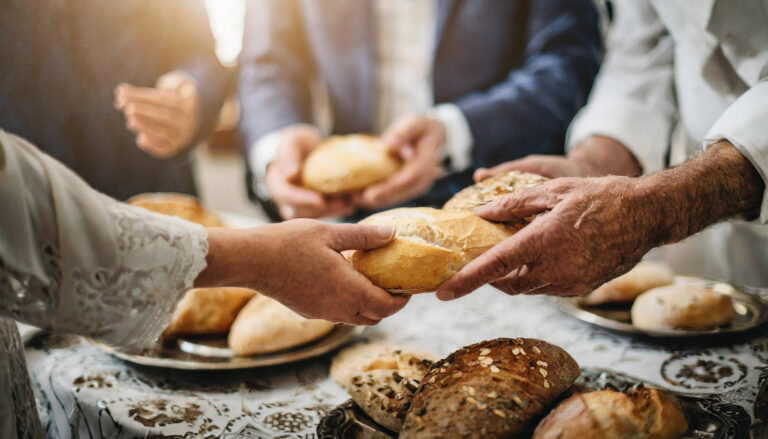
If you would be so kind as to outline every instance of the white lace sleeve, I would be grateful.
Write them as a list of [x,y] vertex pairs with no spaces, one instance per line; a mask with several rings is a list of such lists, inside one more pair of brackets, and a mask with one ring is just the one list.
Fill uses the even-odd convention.
[[145,347],[153,344],[168,322],[176,303],[204,268],[208,247],[206,230],[201,226],[178,219],[151,213],[143,209],[122,204],[93,190],[67,169],[26,142],[0,131],[0,295],[0,315],[48,329],[92,336],[113,344],[124,346]]

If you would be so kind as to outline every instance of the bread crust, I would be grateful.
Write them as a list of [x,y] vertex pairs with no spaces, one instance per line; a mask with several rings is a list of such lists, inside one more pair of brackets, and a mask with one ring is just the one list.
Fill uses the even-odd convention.
[[563,349],[540,340],[521,338],[516,339],[500,338],[465,347],[434,364],[424,377],[408,412],[400,435],[401,439],[420,438],[514,438],[548,405],[570,386],[580,373],[577,363]]
[[632,324],[640,328],[652,330],[677,328],[692,329],[710,329],[729,324],[734,320],[735,312],[731,299],[726,295],[694,285],[678,283],[653,289],[641,294],[635,301],[631,310]]
[[185,220],[197,223],[206,227],[220,227],[224,226],[223,222],[215,215],[204,208],[197,198],[189,195],[173,193],[148,193],[134,196],[126,202],[134,206],[138,206],[157,213],[179,217]]
[[362,189],[378,182],[394,174],[401,166],[401,162],[389,153],[387,146],[378,138],[373,136],[356,134],[357,135],[333,136],[323,142],[310,153],[303,164],[302,173],[302,186],[324,194],[337,194]]
[[215,288],[195,289],[188,291],[177,305],[169,325],[163,335],[166,339],[184,335],[194,335],[224,333],[229,330],[237,315],[241,310],[257,293],[253,290],[242,288]]
[[586,296],[579,299],[579,303],[590,306],[608,303],[624,303],[634,301],[640,294],[651,289],[670,284],[674,282],[674,273],[668,265],[659,262],[641,261],[628,272],[604,284]]
[[436,290],[438,286],[479,255],[518,231],[517,227],[487,221],[470,212],[451,212],[430,208],[398,208],[376,214],[364,219],[361,224],[395,226],[396,238],[386,246],[371,251],[355,251],[350,258],[354,267],[377,285],[392,292],[411,294]]
[[450,211],[470,211],[475,208],[491,202],[505,195],[512,193],[521,191],[548,181],[549,179],[540,175],[515,171],[502,173],[486,179],[462,190],[445,203],[443,209]]

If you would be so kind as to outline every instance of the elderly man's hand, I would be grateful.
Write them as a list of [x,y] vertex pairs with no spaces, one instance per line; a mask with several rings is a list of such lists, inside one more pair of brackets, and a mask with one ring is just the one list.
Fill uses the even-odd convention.
[[199,100],[197,86],[193,78],[182,72],[174,71],[161,76],[158,80],[155,88],[139,87],[128,84],[120,84],[115,90],[115,107],[124,113],[126,120],[126,127],[136,135],[136,143],[139,148],[156,158],[169,158],[180,152],[193,138],[197,130],[199,107]]
[[438,297],[444,300],[460,297],[488,283],[509,294],[535,294],[584,295],[606,281],[627,271],[638,262],[645,253],[659,242],[653,234],[655,217],[652,204],[642,199],[647,191],[639,189],[639,180],[622,177],[605,177],[584,179],[573,178],[554,180],[517,194],[509,195],[476,210],[479,215],[491,221],[509,221],[541,214],[522,230],[480,256],[443,284],[438,291]]
[[442,149],[446,140],[445,128],[438,120],[425,116],[405,116],[394,122],[381,137],[389,144],[391,152],[400,156],[404,162],[403,166],[396,174],[385,180],[366,189],[356,198],[355,203],[359,206],[371,209],[380,209],[404,202],[426,193],[443,173],[441,165],[443,154]]
[[336,196],[327,196],[301,186],[301,172],[303,163],[310,152],[322,142],[322,134],[317,127],[306,124],[302,124],[284,128],[280,135],[280,141],[274,161],[268,166],[265,178],[265,184],[271,198],[275,203],[283,219],[333,217],[337,218],[347,216],[353,213],[355,209],[351,202],[350,197],[344,195]]
[[341,253],[345,250],[377,248],[390,242],[394,236],[394,229],[388,226],[332,225],[312,220],[302,219],[243,230],[223,229],[209,229],[210,250],[207,258],[208,266],[196,279],[196,286],[230,285],[252,288],[279,301],[304,317],[354,324],[371,325],[401,309],[408,302],[408,297],[395,296],[376,286],[354,269]]

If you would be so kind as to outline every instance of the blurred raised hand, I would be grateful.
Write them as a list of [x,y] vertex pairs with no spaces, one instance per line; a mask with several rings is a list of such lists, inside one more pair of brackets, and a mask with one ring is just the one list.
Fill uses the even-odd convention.
[[198,127],[199,107],[199,96],[196,81],[189,75],[180,71],[173,71],[161,76],[154,87],[140,87],[125,83],[118,85],[114,92],[114,107],[124,113],[127,128],[136,135],[136,146],[156,158],[171,158],[184,149],[194,137]]

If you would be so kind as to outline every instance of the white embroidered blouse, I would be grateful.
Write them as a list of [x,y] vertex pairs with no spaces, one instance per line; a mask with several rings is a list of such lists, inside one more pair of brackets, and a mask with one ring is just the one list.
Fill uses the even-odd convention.
[[140,348],[152,345],[167,324],[176,303],[204,268],[208,247],[206,230],[201,226],[120,203],[92,189],[72,172],[25,141],[0,130],[0,438],[36,438],[42,435],[23,355],[23,348],[14,320],[51,330],[91,336],[111,344]]

